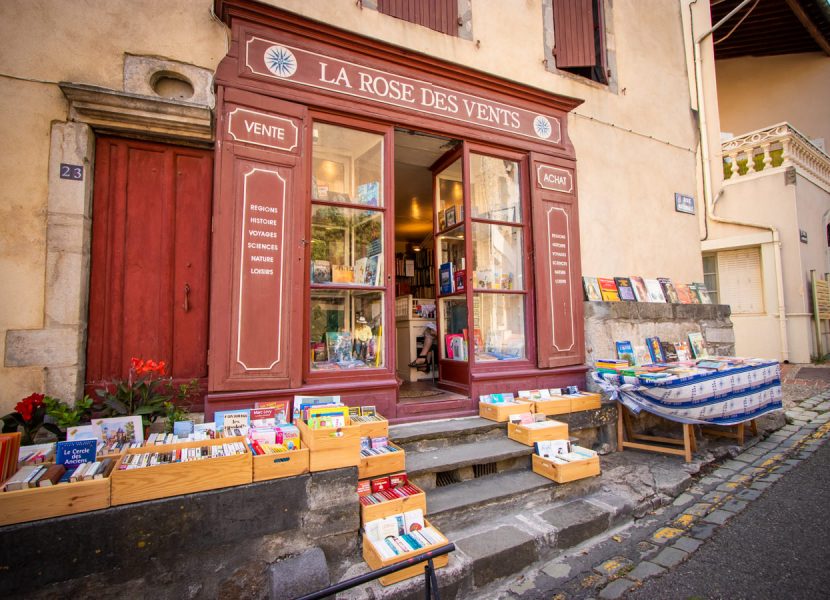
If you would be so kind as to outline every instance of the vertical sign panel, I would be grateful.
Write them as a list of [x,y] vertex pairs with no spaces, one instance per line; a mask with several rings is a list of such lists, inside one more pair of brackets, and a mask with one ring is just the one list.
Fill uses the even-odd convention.
[[275,168],[252,167],[241,173],[243,196],[241,221],[238,312],[236,360],[245,371],[270,371],[280,361],[282,296],[284,267],[283,262],[283,250],[287,181]]
[[574,317],[570,300],[573,295],[573,283],[571,275],[572,266],[570,262],[569,241],[569,214],[564,206],[547,206],[546,211],[548,250],[546,261],[548,265],[551,301],[550,306],[551,330],[553,347],[559,352],[572,351],[576,342]]

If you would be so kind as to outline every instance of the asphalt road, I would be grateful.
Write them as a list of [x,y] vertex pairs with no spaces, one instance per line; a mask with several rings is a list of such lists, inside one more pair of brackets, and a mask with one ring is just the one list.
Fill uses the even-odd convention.
[[625,599],[636,600],[768,599],[785,600],[830,598],[830,442],[826,442],[812,455],[786,474],[703,544],[688,560],[661,576],[647,580],[642,587],[626,595]]

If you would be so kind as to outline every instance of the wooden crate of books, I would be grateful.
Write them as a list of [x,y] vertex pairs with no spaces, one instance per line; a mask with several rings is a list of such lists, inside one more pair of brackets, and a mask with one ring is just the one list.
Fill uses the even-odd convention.
[[256,482],[298,475],[308,473],[310,468],[310,453],[308,448],[303,448],[296,450],[276,453],[256,455],[252,457],[253,469],[253,481]]
[[391,442],[386,445],[397,449],[396,451],[387,453],[368,456],[361,455],[358,467],[358,477],[361,479],[368,478],[405,470],[405,453],[403,449]]
[[587,392],[581,392],[577,395],[553,396],[548,399],[537,400],[533,401],[535,412],[550,416],[555,415],[568,414],[574,412],[599,409],[601,405],[601,398],[599,394]]
[[[374,545],[364,534],[363,538],[363,557],[369,567],[373,570],[402,562],[419,555],[436,549],[449,543],[445,536],[433,528],[441,541],[438,543],[423,547],[417,550],[386,559],[381,558]],[[423,562],[379,578],[382,585],[387,586],[412,577],[422,576],[427,562]],[[449,555],[444,554],[432,560],[435,569],[447,566],[449,561]],[[425,520],[426,527],[432,527],[429,522]]]
[[534,424],[520,424],[508,423],[508,437],[513,440],[532,447],[535,442],[547,440],[568,439],[569,435],[568,424],[557,421],[549,420],[541,422],[546,425],[543,427],[535,427]]
[[518,401],[509,403],[495,403],[479,402],[479,413],[481,417],[490,420],[500,422],[504,422],[508,421],[510,415],[533,412],[533,406],[531,402]]
[[364,421],[357,422],[360,433],[360,437],[388,437],[388,420],[378,415],[379,419],[378,420]]
[[599,456],[594,453],[593,457],[582,460],[570,462],[566,464],[560,464],[535,454],[532,457],[532,468],[534,472],[558,483],[565,483],[588,477],[599,475],[600,471]]
[[174,452],[180,450],[240,442],[244,444],[245,437],[236,436],[176,444],[148,446],[126,450],[112,474],[112,505],[119,505],[252,483],[252,455],[246,445],[244,453],[184,462],[177,462],[124,470],[118,469],[128,456],[135,454]]
[[392,515],[406,512],[420,508],[425,515],[427,511],[427,502],[425,492],[410,482],[408,485],[418,490],[418,493],[414,493],[407,496],[387,500],[374,504],[361,505],[361,522],[363,523]]
[[359,427],[350,425],[338,428],[332,428],[310,429],[304,421],[300,420],[297,423],[303,445],[310,450],[310,471],[313,472],[360,465],[360,436]]
[[47,487],[41,487],[5,492],[0,492],[0,526],[74,514],[108,508],[111,501],[111,478],[103,478],[93,480],[64,483]]

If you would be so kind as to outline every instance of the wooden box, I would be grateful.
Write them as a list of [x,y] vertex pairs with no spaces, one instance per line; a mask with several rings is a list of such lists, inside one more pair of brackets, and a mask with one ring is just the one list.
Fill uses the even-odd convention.
[[112,505],[119,505],[251,483],[252,479],[252,456],[249,450],[242,454],[184,462],[165,464],[119,471],[118,467],[125,457],[131,454],[141,454],[149,452],[168,452],[180,449],[219,445],[232,442],[244,442],[244,437],[229,437],[209,440],[187,442],[176,444],[151,446],[127,450],[112,474]]
[[[390,500],[377,504],[365,505],[361,505],[361,522],[364,523],[389,516],[406,512],[420,508],[425,515],[427,512],[427,506],[426,495],[421,489],[420,493],[401,498]],[[410,483],[414,487],[419,488]]]
[[[369,567],[373,570],[402,562],[424,553],[438,548],[449,543],[443,535],[437,529],[433,528],[442,539],[441,543],[424,547],[418,550],[396,556],[387,560],[383,560],[375,549],[371,541],[364,534],[363,539],[363,557]],[[423,575],[427,563],[423,562],[379,578],[382,585],[387,586],[409,578]],[[433,564],[436,569],[447,566],[449,559],[449,555],[443,555],[433,559]],[[425,520],[425,526],[430,527],[429,522]]]
[[519,401],[515,404],[511,403],[495,403],[497,404],[482,402],[479,403],[479,411],[480,417],[490,420],[500,422],[504,422],[508,421],[510,415],[533,412],[533,406],[531,402]]
[[552,396],[550,399],[538,400],[533,401],[535,412],[547,415],[559,415],[588,410],[599,409],[601,405],[601,399],[599,394],[587,392],[580,392],[580,395],[568,396]]
[[567,440],[569,436],[568,424],[556,421],[547,421],[553,424],[543,428],[530,428],[520,424],[508,423],[508,437],[516,441],[532,447],[535,442],[547,440]]
[[308,473],[310,468],[309,451],[308,447],[296,450],[272,454],[265,454],[252,456],[253,480],[255,482],[298,475]]
[[532,467],[534,472],[558,483],[564,483],[600,474],[599,456],[595,455],[591,458],[580,461],[571,462],[566,464],[559,464],[535,454],[532,456]]
[[80,513],[109,507],[111,500],[111,481],[109,477],[95,480],[80,481],[49,486],[0,493],[0,526]]
[[356,423],[359,428],[359,432],[360,437],[369,437],[373,438],[378,437],[388,437],[388,420],[382,417],[382,420],[374,421],[360,422]]
[[399,447],[392,443],[387,444],[398,449],[398,451],[389,453],[366,456],[360,456],[360,461],[358,467],[358,478],[364,479],[397,472],[405,470],[405,452]]
[[304,421],[300,420],[297,422],[303,445],[310,450],[309,465],[312,472],[360,465],[360,437],[359,426],[351,425],[339,428],[332,428],[310,429]]

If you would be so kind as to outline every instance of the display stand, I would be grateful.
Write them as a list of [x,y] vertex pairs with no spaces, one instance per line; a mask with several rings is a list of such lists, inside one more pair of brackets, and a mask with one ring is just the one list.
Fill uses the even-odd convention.
[[[693,424],[681,424],[683,435],[683,439],[647,435],[634,432],[630,421],[628,410],[622,403],[617,402],[618,416],[617,424],[618,442],[618,451],[622,451],[626,448],[630,448],[683,456],[686,462],[691,462],[693,452],[697,450]],[[670,447],[671,446],[682,446],[682,448]],[[657,444],[666,444],[667,446]]]
[[[745,439],[745,423],[741,423],[736,425],[722,428],[704,427],[701,428],[701,433],[718,437],[723,437],[737,440],[738,444],[743,446]],[[750,431],[753,436],[757,436],[757,425],[754,419],[749,422]]]

